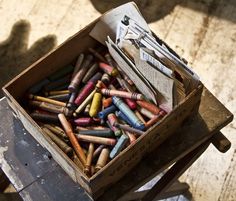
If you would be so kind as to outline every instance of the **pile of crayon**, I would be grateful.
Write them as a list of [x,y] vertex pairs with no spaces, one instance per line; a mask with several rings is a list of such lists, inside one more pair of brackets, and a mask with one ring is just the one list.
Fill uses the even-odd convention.
[[99,52],[89,47],[89,52],[80,54],[75,64],[62,68],[55,73],[42,80],[28,90],[27,96],[28,110],[31,116],[41,127],[44,133],[83,170],[84,173],[89,177],[104,167],[109,161],[113,159],[128,146],[135,143],[137,138],[145,133],[145,131],[166,115],[165,111],[146,99],[136,88],[132,81],[117,65],[108,52]]

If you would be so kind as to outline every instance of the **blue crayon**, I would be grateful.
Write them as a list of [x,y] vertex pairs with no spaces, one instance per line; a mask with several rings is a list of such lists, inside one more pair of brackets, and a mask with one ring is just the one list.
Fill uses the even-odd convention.
[[44,79],[42,80],[37,83],[32,87],[29,89],[29,93],[31,94],[35,94],[39,92],[44,86],[49,84],[51,82],[47,79]]
[[135,128],[140,130],[144,130],[145,129],[145,125],[141,122],[135,114],[129,107],[126,103],[123,102],[121,98],[114,96],[112,98],[113,103],[119,108],[119,109],[129,120],[131,124],[131,126]]
[[58,70],[53,74],[48,77],[49,80],[51,81],[55,81],[64,77],[73,72],[74,66],[70,65],[66,66]]
[[119,139],[116,144],[111,151],[109,157],[112,159],[118,155],[125,147],[128,141],[129,141],[129,137],[127,135],[123,134],[122,135]]
[[111,106],[106,108],[100,112],[99,111],[98,116],[99,118],[104,120],[110,113],[116,113],[114,112],[118,109],[117,108],[115,105],[111,105]]
[[121,111],[117,111],[116,114],[117,117],[125,122],[130,125],[132,125],[132,122],[127,118],[125,114],[124,115]]
[[73,109],[76,105],[74,103],[75,98],[76,100],[77,94],[76,92],[72,92],[70,95],[67,105],[68,108]]

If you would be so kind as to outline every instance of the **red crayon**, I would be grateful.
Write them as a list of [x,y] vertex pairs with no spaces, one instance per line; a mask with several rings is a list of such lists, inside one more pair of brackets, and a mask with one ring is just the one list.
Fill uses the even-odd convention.
[[118,75],[118,70],[115,68],[105,63],[101,62],[100,61],[99,66],[105,73],[106,73],[112,76],[114,76]]
[[76,105],[80,105],[87,97],[94,89],[98,80],[101,79],[102,75],[99,71],[98,73],[95,74],[88,82],[82,90],[78,95],[74,102]]
[[135,110],[137,107],[137,105],[135,101],[131,99],[125,98],[124,100],[129,107],[130,109]]
[[82,118],[78,118],[74,120],[74,123],[78,126],[88,126],[92,124],[93,122],[94,124],[94,122],[93,118],[87,117],[80,117]]

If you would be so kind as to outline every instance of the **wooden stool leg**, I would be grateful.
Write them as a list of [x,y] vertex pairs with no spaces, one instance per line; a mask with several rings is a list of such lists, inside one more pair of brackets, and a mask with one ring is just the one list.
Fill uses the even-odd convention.
[[167,190],[170,185],[176,180],[177,180],[179,176],[183,174],[193,163],[206,149],[209,146],[210,142],[208,141],[201,145],[188,154],[184,157],[175,163],[165,174],[153,187],[140,201],[151,201],[158,195],[159,195]]
[[2,170],[0,168],[0,192],[3,192],[10,183],[10,182]]
[[[182,183],[178,181],[177,181],[173,183],[166,191],[161,193],[161,194],[157,196],[159,197],[155,197],[155,200],[165,199],[170,197],[177,196],[177,195],[185,193],[189,189],[189,185],[186,183]],[[138,200],[148,193],[149,192],[151,188],[143,190],[132,192],[127,194],[116,201],[131,201]]]
[[219,132],[213,135],[212,139],[212,143],[217,149],[218,150],[223,153],[227,152],[230,148],[231,147],[231,143],[219,130]]
[[154,198],[156,200],[166,199],[170,197],[176,196],[182,194],[183,194],[188,191],[189,187],[190,186],[186,183],[182,183],[178,181],[176,182],[170,186],[167,190],[161,193]]
[[3,201],[22,201],[22,200],[18,193],[0,193],[0,200]]

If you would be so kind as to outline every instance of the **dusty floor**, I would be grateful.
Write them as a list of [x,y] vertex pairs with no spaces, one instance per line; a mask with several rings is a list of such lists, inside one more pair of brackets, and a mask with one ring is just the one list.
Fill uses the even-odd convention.
[[[167,3],[163,0],[136,1],[145,17],[150,24],[153,31],[163,39],[182,56],[188,60],[195,70],[200,76],[202,81],[205,85],[232,113],[236,114],[236,48],[236,0],[230,0],[226,1],[220,0],[203,0],[199,1],[189,0],[174,0]],[[20,1],[16,0],[0,0],[0,14],[1,18],[0,25],[1,29],[0,34],[0,86],[5,82],[51,49],[65,40],[108,9],[128,1],[91,0],[70,0],[66,1],[60,0],[24,0]],[[193,196],[192,200],[205,201],[205,200],[214,201],[218,200],[225,201],[231,201],[236,200],[236,132],[236,120],[221,131],[229,138],[232,143],[232,148],[225,154],[221,154],[211,145],[201,158],[181,177],[181,180],[186,181],[190,184],[191,188],[190,190]]]

